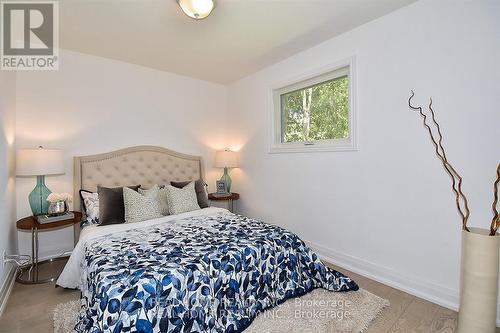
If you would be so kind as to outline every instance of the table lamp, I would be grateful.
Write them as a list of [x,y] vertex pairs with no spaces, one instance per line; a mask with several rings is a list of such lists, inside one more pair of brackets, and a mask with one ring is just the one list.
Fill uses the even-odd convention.
[[57,175],[64,174],[64,167],[62,151],[57,149],[45,149],[41,146],[37,149],[22,149],[17,151],[16,158],[16,176],[37,176],[37,182],[35,187],[28,197],[29,202],[33,215],[40,215],[48,213],[48,205],[47,198],[51,191],[45,186],[45,176],[50,175]]
[[238,167],[238,158],[237,153],[232,151],[228,149],[224,149],[226,150],[216,152],[215,161],[215,166],[217,167],[224,168],[224,173],[220,180],[226,182],[227,190],[230,194],[231,184],[231,179],[228,172],[228,168]]

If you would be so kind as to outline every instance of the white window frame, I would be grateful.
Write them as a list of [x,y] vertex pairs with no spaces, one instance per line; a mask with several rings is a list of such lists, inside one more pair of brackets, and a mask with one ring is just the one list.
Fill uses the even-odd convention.
[[[273,85],[270,91],[271,129],[269,153],[291,153],[337,151],[354,151],[358,150],[357,143],[356,91],[356,84],[355,57],[349,58],[307,73],[295,78]],[[340,139],[320,140],[309,142],[295,142],[285,143],[281,140],[282,134],[281,95],[340,77],[347,75],[349,80],[349,139]]]

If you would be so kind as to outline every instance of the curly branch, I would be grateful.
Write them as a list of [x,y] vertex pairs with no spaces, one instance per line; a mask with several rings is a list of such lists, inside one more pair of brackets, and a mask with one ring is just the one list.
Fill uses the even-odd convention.
[[413,90],[411,90],[411,96],[409,97],[408,104],[411,109],[419,112],[423,119],[423,123],[427,130],[434,146],[436,154],[441,161],[446,171],[452,179],[452,190],[455,195],[455,199],[458,212],[462,218],[462,229],[468,231],[467,223],[470,213],[467,199],[462,190],[462,178],[448,161],[442,142],[443,139],[441,129],[436,119],[435,114],[432,108],[432,98],[430,101],[429,108],[432,121],[437,130],[437,135],[434,134],[431,127],[427,121],[427,116],[423,111],[422,106],[414,106],[410,103],[415,94]]
[[[463,182],[462,178],[459,174],[448,161],[445,152],[444,148],[442,145],[442,139],[443,139],[440,127],[435,117],[435,114],[432,108],[432,97],[430,100],[429,109],[431,113],[433,122],[436,126],[439,138],[438,144],[441,149],[442,154],[444,159],[446,163],[445,167],[449,174],[453,174],[451,177],[458,180],[458,186],[457,191],[460,195],[464,206],[465,216],[459,208],[463,219],[463,230],[468,230],[466,226],[467,221],[470,215],[470,211],[468,206],[468,202],[466,197],[462,190],[462,182]],[[457,203],[457,207],[459,207],[459,201],[457,197],[456,199]],[[454,189],[456,184],[453,184]]]
[[494,214],[490,228],[490,236],[494,236],[500,226],[500,218],[499,213],[497,209],[498,197],[498,189],[500,182],[500,162],[497,168],[497,178],[495,182],[494,183],[494,200],[492,206],[493,214]]

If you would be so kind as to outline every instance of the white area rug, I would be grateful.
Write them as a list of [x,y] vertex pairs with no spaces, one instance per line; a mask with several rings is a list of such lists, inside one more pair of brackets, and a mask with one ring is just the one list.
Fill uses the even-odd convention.
[[[358,291],[341,293],[328,291],[323,289],[317,289],[301,297],[290,299],[276,307],[259,314],[245,333],[293,333],[304,332],[327,333],[354,333],[363,332],[382,310],[389,305],[388,301],[362,289]],[[58,304],[54,310],[54,333],[72,333],[80,308],[80,301],[75,301]]]

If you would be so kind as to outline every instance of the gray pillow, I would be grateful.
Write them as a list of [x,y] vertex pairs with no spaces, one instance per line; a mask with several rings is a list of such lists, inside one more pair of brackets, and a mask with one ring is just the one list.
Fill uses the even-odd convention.
[[195,185],[193,181],[183,188],[179,189],[171,185],[166,186],[165,189],[166,190],[170,214],[178,214],[182,213],[196,210],[200,209],[198,204],[195,189]]
[[152,189],[147,196],[126,187],[123,188],[125,222],[130,223],[139,222],[156,218],[162,217],[161,211],[158,199],[159,189]]
[[168,201],[166,191],[163,186],[161,189],[156,183],[152,188],[148,190],[140,188],[138,189],[139,193],[147,197],[155,197],[158,202],[159,207],[160,205],[161,214],[164,216],[169,215],[168,205]]
[[[195,188],[197,199],[198,204],[200,208],[204,208],[209,207],[209,203],[206,190],[205,183],[202,179],[200,179],[195,182]],[[192,181],[174,182],[172,180],[171,185],[177,188],[182,188],[189,184]]]
[[[124,208],[123,187],[111,188],[103,187],[99,185],[97,190],[99,202],[99,222],[101,226],[115,224],[124,223],[125,219],[124,212]],[[137,185],[135,186],[129,186],[127,187],[135,191],[141,186]]]

